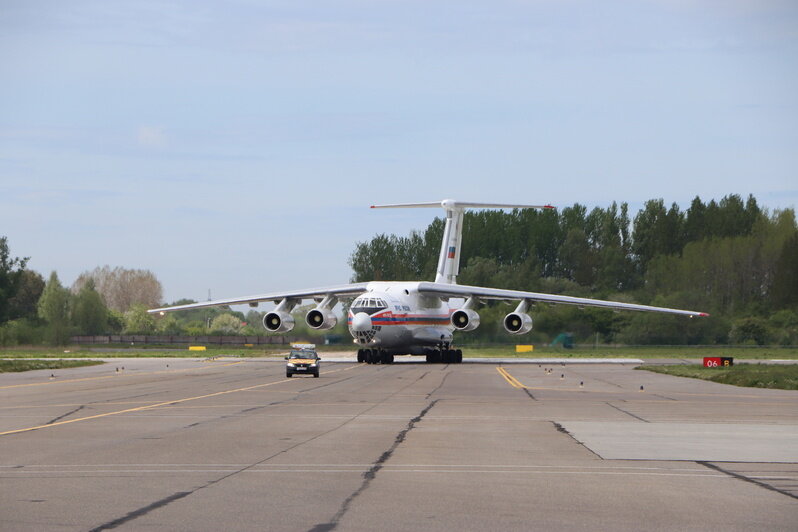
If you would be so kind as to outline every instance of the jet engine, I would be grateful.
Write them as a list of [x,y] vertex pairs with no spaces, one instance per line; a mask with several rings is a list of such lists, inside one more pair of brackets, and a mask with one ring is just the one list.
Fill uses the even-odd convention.
[[533,320],[528,314],[521,312],[514,312],[506,315],[503,322],[505,330],[511,334],[515,334],[517,335],[524,334],[532,330],[533,326]]
[[471,331],[477,328],[480,323],[480,316],[476,311],[469,309],[459,309],[452,314],[451,319],[451,323],[457,330],[464,331]]
[[277,310],[275,310],[266,314],[263,319],[263,324],[266,329],[271,332],[277,332],[282,333],[291,331],[294,327],[295,323],[293,316],[289,313]]
[[306,322],[311,328],[324,330],[333,328],[337,323],[337,318],[334,314],[331,309],[318,307],[309,311],[306,316]]

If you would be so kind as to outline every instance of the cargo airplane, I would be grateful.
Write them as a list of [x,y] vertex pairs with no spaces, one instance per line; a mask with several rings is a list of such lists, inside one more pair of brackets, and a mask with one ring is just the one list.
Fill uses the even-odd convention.
[[[148,312],[156,314],[189,309],[246,304],[256,308],[260,302],[276,302],[276,307],[264,315],[263,324],[269,332],[282,333],[290,332],[296,323],[291,311],[304,300],[312,300],[317,305],[305,314],[305,321],[311,328],[321,330],[333,328],[338,322],[333,308],[341,298],[354,298],[348,311],[348,328],[358,349],[358,362],[391,364],[395,355],[425,355],[427,362],[462,363],[462,351],[453,346],[453,331],[472,331],[480,325],[479,304],[487,300],[518,301],[517,308],[505,316],[503,324],[508,334],[519,335],[529,332],[534,323],[528,312],[534,303],[539,302],[621,310],[643,311],[695,316],[708,316],[702,312],[549,294],[463,285],[456,284],[459,268],[464,211],[473,208],[554,208],[549,206],[462,202],[449,199],[440,202],[382,205],[376,205],[371,208],[419,208],[442,207],[446,214],[444,233],[434,282],[375,281],[293,291],[286,291],[153,309]],[[449,300],[464,301],[453,309]]]

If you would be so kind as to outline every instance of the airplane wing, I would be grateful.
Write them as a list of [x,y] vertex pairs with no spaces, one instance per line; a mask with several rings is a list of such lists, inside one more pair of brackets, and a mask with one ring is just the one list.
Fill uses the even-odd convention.
[[511,300],[521,301],[519,300],[535,301],[558,304],[566,304],[584,307],[588,306],[618,310],[626,310],[656,312],[685,315],[692,317],[697,316],[704,317],[710,315],[703,312],[674,309],[644,305],[558,295],[471,286],[444,283],[422,282],[418,286],[419,292],[434,294],[440,297],[452,297],[465,298],[474,297],[480,299]]
[[151,309],[147,313],[154,314],[191,309],[247,304],[254,307],[260,302],[279,301],[286,299],[292,300],[315,299],[321,300],[326,296],[356,296],[366,291],[367,282],[351,284],[294,291],[264,294],[217,300],[181,305]]

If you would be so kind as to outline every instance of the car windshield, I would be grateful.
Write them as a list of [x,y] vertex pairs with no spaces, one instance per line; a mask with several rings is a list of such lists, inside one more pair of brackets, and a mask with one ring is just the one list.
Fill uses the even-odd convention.
[[295,359],[313,359],[317,358],[316,353],[311,351],[291,351],[290,358]]
[[369,297],[358,297],[353,302],[350,310],[354,314],[364,312],[369,315],[373,314],[388,307],[386,303],[383,299]]

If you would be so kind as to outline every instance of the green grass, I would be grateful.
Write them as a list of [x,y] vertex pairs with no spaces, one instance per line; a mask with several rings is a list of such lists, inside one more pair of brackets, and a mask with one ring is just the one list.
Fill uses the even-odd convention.
[[792,347],[785,348],[777,347],[748,347],[702,346],[698,347],[686,346],[645,346],[617,347],[601,346],[597,348],[587,347],[579,347],[572,349],[565,349],[561,347],[535,346],[533,353],[515,353],[515,345],[502,346],[480,347],[461,346],[466,357],[489,357],[532,358],[550,357],[569,358],[628,358],[651,359],[699,359],[706,356],[719,357],[732,357],[740,359],[760,359],[764,360],[775,359],[798,359],[798,348]]
[[[699,359],[705,356],[729,356],[738,359],[798,359],[798,347],[730,347],[650,346],[621,347],[601,346],[597,348],[579,346],[573,349],[535,345],[533,353],[515,353],[515,344],[480,346],[458,345],[463,351],[465,357],[508,358],[611,358],[664,359]],[[167,357],[173,358],[226,356],[245,357],[273,357],[288,351],[289,345],[231,346],[208,346],[206,351],[189,351],[187,346],[95,345],[88,346],[11,348],[0,349],[0,358],[122,358]],[[318,352],[332,355],[339,352],[353,352],[358,348],[353,344],[347,343],[333,346],[317,345]]]
[[[251,347],[243,346],[223,346],[207,345],[206,351],[189,351],[188,345],[149,345],[139,344],[132,346],[128,344],[96,344],[92,345],[50,347],[37,346],[0,348],[0,358],[60,358],[64,357],[75,358],[146,358],[150,357],[193,358],[224,356],[245,357],[267,357],[280,355],[290,351],[290,345],[273,344],[255,345]],[[320,353],[353,352],[358,348],[351,343],[328,345],[316,344]]]
[[798,390],[798,365],[793,364],[788,365],[745,364],[732,366],[727,368],[705,368],[700,365],[670,365],[660,366],[648,365],[640,366],[636,369],[644,370],[676,376],[696,378],[724,384],[746,387],[793,390]]
[[24,359],[20,360],[0,360],[0,373],[7,372],[18,372],[45,369],[58,369],[80,367],[103,364],[103,362],[94,360],[53,360]]
[[206,351],[189,351],[187,346],[183,347],[177,346],[167,348],[161,347],[126,347],[101,345],[91,347],[85,346],[16,348],[0,349],[0,358],[13,358],[17,359],[34,358],[60,358],[64,357],[75,358],[148,358],[152,357],[187,358],[198,358],[216,356],[256,357],[271,356],[286,352],[290,348],[287,346],[261,347],[226,347],[218,348],[209,346]]

